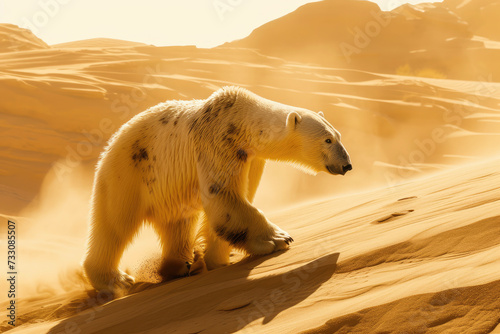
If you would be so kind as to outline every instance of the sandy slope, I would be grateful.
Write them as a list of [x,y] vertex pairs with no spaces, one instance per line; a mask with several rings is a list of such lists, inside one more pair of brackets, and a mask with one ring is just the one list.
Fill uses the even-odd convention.
[[[271,219],[290,232],[296,241],[289,251],[257,259],[249,259],[204,275],[182,279],[116,300],[103,306],[95,306],[96,300],[76,292],[40,302],[24,302],[19,305],[26,323],[13,332],[62,332],[70,327],[82,332],[135,333],[148,330],[152,333],[219,333],[236,331],[266,333],[309,331],[315,333],[373,332],[448,333],[488,333],[500,323],[500,217],[498,213],[499,194],[497,185],[500,181],[499,160],[466,166],[390,188],[378,189],[360,194],[323,200],[273,214]],[[79,315],[64,319],[75,311],[90,308]],[[36,319],[50,322],[36,325],[27,323]]]
[[18,26],[11,24],[0,24],[0,53],[32,50],[45,49],[49,47],[45,42],[41,40],[33,34],[30,30],[26,29],[19,28]]
[[[9,24],[0,26],[0,224],[11,218],[18,222],[22,245],[19,254],[21,271],[18,328],[11,332],[141,332],[216,333],[240,330],[251,332],[410,332],[487,333],[499,325],[499,262],[498,173],[499,157],[500,133],[500,85],[498,81],[497,1],[446,0],[442,5],[404,6],[392,12],[393,21],[357,58],[364,70],[339,68],[341,63],[324,62],[322,67],[293,61],[316,61],[284,50],[303,50],[303,56],[320,55],[331,61],[331,50],[352,33],[348,29],[369,23],[373,3],[341,0],[313,4],[262,27],[237,46],[274,46],[280,53],[261,47],[268,55],[246,49],[229,48],[155,47],[132,42],[98,39],[49,46],[30,33]],[[255,203],[297,240],[289,251],[262,258],[246,260],[202,276],[186,278],[160,286],[143,283],[134,287],[135,294],[110,302],[107,297],[84,292],[78,264],[85,250],[86,223],[93,167],[107,139],[123,123],[146,108],[166,99],[204,98],[223,85],[240,85],[272,100],[325,112],[326,118],[342,132],[342,138],[353,159],[354,171],[343,178],[326,175],[308,176],[287,166],[268,164]],[[122,265],[144,281],[154,281],[154,257],[158,252],[155,235],[146,228],[124,257]],[[291,33],[297,18],[302,21],[309,16],[315,18],[305,31]],[[422,78],[413,75],[438,76],[443,68],[462,80]],[[398,75],[374,73],[398,66],[407,62],[412,64]],[[285,29],[289,34],[283,45],[277,45],[274,35]],[[426,73],[416,73],[414,64],[431,65]],[[433,27],[433,37],[427,40],[420,27]],[[309,48],[304,42],[324,42],[321,50]],[[336,22],[326,9],[343,13]],[[442,172],[423,179],[412,179],[438,170]],[[452,166],[476,162],[451,171]],[[412,38],[398,39],[403,33]]]

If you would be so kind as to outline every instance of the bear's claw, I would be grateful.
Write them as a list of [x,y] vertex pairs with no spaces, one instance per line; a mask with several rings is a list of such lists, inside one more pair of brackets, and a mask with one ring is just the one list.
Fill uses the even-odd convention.
[[[276,246],[275,251],[286,249],[289,244],[294,241],[292,237],[286,232],[281,229],[277,226],[273,224],[274,231],[275,235],[273,238]],[[282,242],[286,244],[286,246],[283,246]],[[278,245],[279,242],[282,245]]]
[[290,243],[293,242],[293,238],[286,232],[281,229],[275,225],[271,223],[270,226],[272,228],[271,235],[265,236],[249,241],[246,248],[247,252],[254,255],[262,255],[267,254],[278,251],[288,249]]

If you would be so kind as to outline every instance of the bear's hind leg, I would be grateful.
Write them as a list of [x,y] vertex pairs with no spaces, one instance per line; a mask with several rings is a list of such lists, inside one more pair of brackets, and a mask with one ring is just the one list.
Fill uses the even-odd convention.
[[130,287],[134,282],[134,278],[119,269],[118,266],[122,255],[126,247],[130,242],[138,229],[140,222],[137,216],[136,206],[132,205],[123,205],[115,212],[111,212],[102,209],[103,206],[93,208],[93,213],[91,217],[91,228],[88,251],[84,263],[84,267],[86,275],[90,282],[96,290],[115,293],[119,290],[124,290]]
[[162,246],[162,263],[159,272],[163,280],[166,281],[176,278],[189,275],[191,265],[193,261],[194,252],[194,245],[199,219],[199,214],[191,217],[181,219],[177,221],[160,224],[155,223],[155,229],[159,235]]

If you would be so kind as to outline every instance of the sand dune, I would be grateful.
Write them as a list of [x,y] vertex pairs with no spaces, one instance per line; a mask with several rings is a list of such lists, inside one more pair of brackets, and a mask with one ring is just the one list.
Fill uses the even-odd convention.
[[[349,0],[326,0],[307,4],[287,15],[265,24],[254,30],[247,38],[224,44],[230,46],[256,49],[263,53],[287,59],[318,64],[331,67],[353,68],[388,73],[402,73],[408,67],[414,72],[429,77],[445,77],[457,79],[478,80],[491,74],[500,75],[500,69],[496,60],[499,56],[498,47],[491,47],[487,40],[498,40],[498,32],[500,28],[496,14],[500,5],[500,1],[448,1],[415,5],[405,4],[389,12],[384,12],[375,4],[369,1]],[[478,39],[473,36],[481,36],[485,39]]]
[[[498,287],[500,280],[500,243],[498,207],[499,197],[496,184],[500,182],[499,159],[466,166],[396,186],[392,190],[378,189],[359,194],[328,199],[272,214],[271,219],[292,233],[296,241],[290,251],[256,259],[248,259],[204,275],[185,278],[151,288],[101,306],[96,306],[96,298],[77,292],[39,301],[24,301],[19,307],[23,314],[20,318],[24,324],[13,332],[61,332],[68,328],[76,328],[84,332],[187,332],[219,333],[236,331],[266,333],[307,331],[311,333],[384,332],[440,333],[465,328],[467,333],[484,333],[492,331],[500,322]],[[40,324],[29,323],[36,320],[48,321]],[[85,309],[82,314],[72,315]]]
[[83,40],[71,42],[56,44],[50,46],[53,48],[63,49],[72,48],[80,49],[87,48],[115,48],[128,47],[147,46],[143,43],[113,39],[105,38],[95,38],[93,39]]
[[452,10],[471,25],[470,26],[475,35],[483,36],[496,41],[500,40],[500,33],[498,19],[500,12],[500,1],[482,0],[469,1],[465,0],[444,0],[443,4]]
[[[411,333],[500,333],[499,281],[500,221],[498,213],[499,152],[500,138],[499,28],[496,16],[498,1],[446,0],[442,3],[402,6],[386,14],[367,1],[329,0],[307,5],[254,31],[249,37],[210,50],[191,47],[157,47],[140,43],[99,38],[49,46],[28,31],[0,23],[0,222],[16,220],[22,240],[19,290],[23,292],[18,301],[18,326],[14,330],[2,321],[0,331],[28,333],[95,332],[209,333],[240,332],[276,333],[287,332],[328,333],[406,332]],[[355,170],[344,178],[327,175],[307,176],[287,165],[268,163],[255,203],[275,222],[293,235],[295,242],[289,251],[260,258],[243,258],[242,254],[233,254],[232,266],[160,285],[156,284],[157,240],[151,229],[145,228],[125,254],[121,266],[141,279],[128,296],[114,300],[89,290],[81,275],[80,261],[85,251],[88,205],[95,163],[108,138],[120,125],[143,110],[164,100],[205,98],[224,85],[239,85],[275,101],[324,112],[327,119],[340,131]],[[341,43],[355,43],[356,28],[365,29],[370,22],[390,22],[349,58],[342,54]],[[0,307],[6,307],[4,295]]]
[[0,24],[0,53],[43,49],[49,48],[49,46],[43,41],[34,35],[30,30],[19,28],[18,26],[10,24]]
[[314,110],[323,110],[328,120],[343,134],[343,141],[353,157],[356,172],[348,178],[333,178],[327,175],[306,176],[291,168],[270,164],[263,183],[273,192],[261,191],[256,200],[258,205],[267,210],[311,198],[385,184],[393,184],[418,174],[491,154],[500,141],[498,133],[500,86],[492,77],[485,77],[483,81],[464,81],[391,75],[356,70],[311,66],[262,55],[254,51],[228,48],[202,49],[183,47],[130,46],[117,42],[121,47],[82,48],[69,47],[0,54],[0,93],[10,98],[0,100],[0,112],[2,116],[0,161],[2,165],[0,213],[16,214],[35,198],[45,175],[54,167],[62,177],[80,163],[91,169],[108,137],[122,124],[139,112],[159,102],[171,99],[205,98],[218,88],[225,85],[240,85],[273,100]]

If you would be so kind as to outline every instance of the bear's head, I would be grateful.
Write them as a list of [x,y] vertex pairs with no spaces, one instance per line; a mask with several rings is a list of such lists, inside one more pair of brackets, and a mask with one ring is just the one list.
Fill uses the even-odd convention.
[[352,169],[352,167],[349,155],[341,142],[341,135],[324,117],[322,112],[317,113],[307,110],[290,111],[286,120],[286,127],[290,141],[297,150],[293,155],[293,161],[304,167],[316,173],[321,171],[325,171],[331,174],[339,174],[343,175]]

